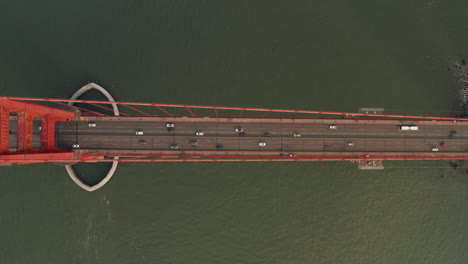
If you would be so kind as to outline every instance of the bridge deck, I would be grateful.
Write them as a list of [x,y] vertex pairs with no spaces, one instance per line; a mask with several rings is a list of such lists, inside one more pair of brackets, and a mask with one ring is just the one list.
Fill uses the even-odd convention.
[[[80,144],[80,153],[94,153],[106,155],[120,154],[124,156],[149,155],[251,155],[263,156],[288,154],[332,156],[357,156],[370,153],[375,156],[424,157],[450,157],[468,155],[468,122],[435,121],[431,120],[383,120],[361,119],[300,119],[278,118],[239,118],[153,117],[143,118],[129,117],[104,117],[90,120],[96,122],[96,127],[88,127],[88,120],[58,122],[56,129],[58,148],[71,149],[72,144]],[[400,131],[397,126],[403,124],[418,125],[419,131]],[[166,126],[167,121],[175,124],[175,131],[168,131]],[[242,137],[234,130],[238,127],[242,127],[246,134]],[[144,135],[139,136],[135,134],[136,129],[144,131]],[[203,131],[205,136],[196,136],[195,131]],[[176,143],[180,149],[174,150],[169,147]],[[199,144],[195,147],[189,143],[195,139]],[[219,144],[223,144],[223,150],[216,149]],[[293,137],[294,133],[300,133],[302,137]],[[336,129],[330,129],[328,125],[336,125]],[[259,146],[259,142],[265,142],[267,146]],[[437,147],[439,151],[433,152],[432,147]],[[140,144],[140,140],[145,140],[147,144]],[[442,148],[441,143],[446,143]]]

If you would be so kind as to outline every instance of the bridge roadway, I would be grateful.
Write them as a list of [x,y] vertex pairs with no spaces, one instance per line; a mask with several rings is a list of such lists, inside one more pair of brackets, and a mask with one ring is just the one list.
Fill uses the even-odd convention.
[[[412,157],[456,157],[468,155],[468,122],[461,122],[426,120],[405,120],[342,119],[310,119],[264,118],[170,117],[108,117],[90,118],[82,117],[80,121],[72,121],[58,122],[56,128],[56,144],[59,148],[72,149],[72,145],[78,143],[81,147],[76,151],[82,154],[91,153],[106,155],[120,154],[124,156],[145,155],[278,155],[293,153],[295,155],[310,155],[358,157],[362,155]],[[419,131],[402,131],[397,128],[401,124],[418,126]],[[165,125],[169,122],[174,123],[175,131],[169,131]],[[245,135],[241,136],[234,130],[238,127],[244,128]],[[145,135],[137,136],[135,130],[143,130]],[[88,127],[88,121],[96,122],[96,127]],[[196,131],[203,131],[205,136],[195,136]],[[169,147],[176,143],[180,149],[174,150]],[[189,143],[197,139],[198,145],[194,146]],[[222,150],[215,148],[219,144],[224,145]],[[300,133],[302,137],[293,137],[294,133]],[[328,125],[336,125],[336,129],[330,129]],[[258,146],[261,141],[266,143],[266,146]],[[432,151],[432,147],[437,147],[439,152]],[[141,140],[145,140],[148,144],[140,144]],[[442,148],[441,143],[446,143]]]

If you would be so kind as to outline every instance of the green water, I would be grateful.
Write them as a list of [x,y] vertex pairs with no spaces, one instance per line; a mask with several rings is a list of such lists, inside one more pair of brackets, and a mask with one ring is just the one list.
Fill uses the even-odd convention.
[[[447,114],[456,108],[455,82],[448,68],[454,60],[468,53],[467,1],[369,1],[57,1],[2,1],[0,5],[0,95],[16,96],[67,98],[86,82],[94,81],[109,89],[117,100],[150,102],[348,111],[356,111],[360,107],[384,107],[387,113],[430,114]],[[93,193],[82,191],[70,180],[62,167],[55,165],[36,165],[0,167],[0,263],[348,263],[468,263],[468,176],[465,170],[445,168],[420,168],[413,164],[390,163],[384,171],[358,171],[355,164],[305,162],[301,163],[252,163],[122,164],[113,179],[102,189]]]

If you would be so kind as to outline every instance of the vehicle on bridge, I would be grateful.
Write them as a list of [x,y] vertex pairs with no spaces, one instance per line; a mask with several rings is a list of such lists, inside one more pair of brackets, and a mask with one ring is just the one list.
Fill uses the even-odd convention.
[[[382,160],[468,160],[468,118],[389,115],[379,113],[354,113],[210,106],[120,102],[9,97],[0,97],[0,164],[22,164],[50,162],[67,165],[79,162],[118,162],[126,162],[227,161],[345,161],[359,162],[362,169],[383,168]],[[108,104],[120,106],[123,110],[109,114]],[[96,106],[107,110],[100,112],[96,111]],[[368,162],[375,165],[365,167]],[[69,105],[78,102],[79,106]],[[412,131],[405,134],[399,131]],[[209,110],[212,115],[206,115]],[[220,115],[228,112],[226,116]]]
[[418,126],[412,125],[400,125],[399,128],[400,130],[405,131],[418,131]]

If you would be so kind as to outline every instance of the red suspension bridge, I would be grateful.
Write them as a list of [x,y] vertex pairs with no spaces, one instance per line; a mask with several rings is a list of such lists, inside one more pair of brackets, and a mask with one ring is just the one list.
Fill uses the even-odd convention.
[[0,97],[0,164],[23,164],[52,162],[62,164],[72,164],[78,162],[110,162],[117,156],[120,162],[211,161],[311,161],[316,160],[357,161],[366,166],[381,167],[381,160],[455,160],[468,159],[468,119],[430,116],[390,115],[381,113],[373,108],[366,112],[356,113],[213,106],[101,101],[10,97]]

